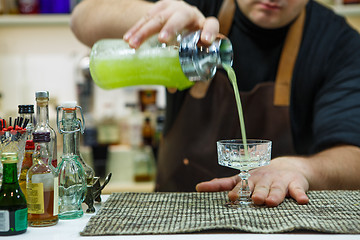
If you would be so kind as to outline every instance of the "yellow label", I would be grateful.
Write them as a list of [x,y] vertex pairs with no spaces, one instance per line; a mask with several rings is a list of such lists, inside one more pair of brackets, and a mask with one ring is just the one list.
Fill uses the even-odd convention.
[[43,214],[44,212],[44,198],[43,191],[44,193],[43,187],[43,183],[27,183],[28,209],[28,213],[35,214]]
[[59,207],[58,198],[59,200],[58,187],[58,177],[55,177],[54,180],[54,201],[53,214],[54,216],[58,215]]

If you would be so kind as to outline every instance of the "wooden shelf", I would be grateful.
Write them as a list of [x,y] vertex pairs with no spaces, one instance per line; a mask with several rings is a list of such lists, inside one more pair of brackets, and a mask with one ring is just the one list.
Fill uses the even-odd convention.
[[70,21],[70,15],[68,14],[46,14],[42,15],[0,15],[0,26],[22,26],[31,25],[29,26],[38,25],[45,25],[43,26],[52,25],[69,25]]
[[349,4],[347,5],[332,5],[330,6],[337,14],[345,16],[360,16],[360,4]]
[[[0,15],[0,26],[24,26],[28,25],[30,26],[37,25],[41,26],[42,25],[46,26],[47,25],[69,25],[70,21],[70,14],[48,14],[26,15],[8,15]],[[317,0],[321,3],[331,8],[340,15],[347,16],[360,16],[360,4],[350,4],[346,5],[329,3],[329,0]]]
[[360,18],[360,4],[342,4],[342,0],[316,0],[320,3],[332,9],[338,14],[344,16],[359,16]]

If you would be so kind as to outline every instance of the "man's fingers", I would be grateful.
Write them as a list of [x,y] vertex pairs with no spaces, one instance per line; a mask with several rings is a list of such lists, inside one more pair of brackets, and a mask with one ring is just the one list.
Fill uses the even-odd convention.
[[255,205],[261,205],[265,204],[265,201],[268,196],[270,189],[269,185],[265,184],[267,183],[262,184],[258,183],[260,184],[255,185],[254,189],[252,193],[252,199]]
[[[157,33],[159,33],[158,40],[165,43],[169,42],[175,38],[177,34],[182,33],[186,29],[192,31],[197,30],[202,28],[205,22],[205,18],[201,12],[197,8],[193,7],[186,3],[181,1],[160,1],[155,3],[152,9],[148,12],[146,16],[139,20],[124,36],[124,40],[128,42],[131,47],[137,48],[148,38]],[[208,22],[210,24],[215,22],[215,26],[208,26],[206,27],[211,33],[213,28],[217,28],[218,24],[213,18]]]
[[299,204],[306,204],[310,201],[306,194],[307,187],[301,185],[301,182],[294,180],[285,185],[284,182],[279,181],[275,181],[271,183],[264,182],[260,182],[256,184],[253,192],[252,197],[253,202],[257,205],[265,205],[271,207],[275,207],[282,203],[287,196],[294,198]]
[[270,207],[274,207],[277,206],[284,201],[285,198],[287,193],[287,186],[283,184],[280,182],[274,182],[271,186],[269,193],[266,199],[265,200],[265,205]]
[[137,48],[149,37],[160,31],[164,25],[166,21],[166,16],[161,15],[163,14],[158,14],[158,15],[151,17],[147,18],[143,18],[141,21],[134,26],[134,29],[131,29],[124,37],[128,37],[128,33],[131,35],[128,39],[129,45],[134,48]]
[[159,33],[159,41],[163,42],[167,42],[175,38],[177,34],[181,34],[186,29],[190,31],[201,29],[205,18],[200,14],[196,12],[177,12],[175,13],[169,16],[169,17]]
[[143,17],[133,26],[124,34],[123,38],[125,41],[129,41],[132,36],[133,38],[134,33],[139,29],[141,28],[141,27],[146,21],[147,16],[146,16],[144,17]]
[[201,38],[202,43],[210,45],[215,39],[217,36],[219,32],[219,24],[218,20],[214,17],[207,17],[204,22],[202,31]]
[[306,194],[307,187],[302,186],[295,182],[291,182],[289,186],[289,195],[296,200],[298,204],[306,204],[309,202],[309,198],[308,197]]
[[279,205],[284,199],[286,197],[287,189],[287,184],[281,181],[267,179],[263,178],[265,179],[260,179],[255,185],[254,190],[252,194],[252,199],[255,205],[265,205],[270,207],[274,207]]
[[236,186],[237,178],[239,176],[233,176],[233,177],[217,179],[217,178],[210,181],[204,182],[197,184],[196,189],[199,192],[207,192],[224,191],[228,191],[234,188],[235,184]]

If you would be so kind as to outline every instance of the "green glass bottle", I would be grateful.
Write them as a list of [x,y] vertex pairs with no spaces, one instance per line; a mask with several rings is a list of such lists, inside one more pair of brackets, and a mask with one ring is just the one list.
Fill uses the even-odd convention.
[[0,235],[13,235],[20,234],[26,232],[28,223],[27,220],[27,203],[24,195],[22,192],[18,182],[17,171],[17,164],[18,160],[17,153],[1,153],[1,159],[3,166],[3,177],[2,184],[0,192]]

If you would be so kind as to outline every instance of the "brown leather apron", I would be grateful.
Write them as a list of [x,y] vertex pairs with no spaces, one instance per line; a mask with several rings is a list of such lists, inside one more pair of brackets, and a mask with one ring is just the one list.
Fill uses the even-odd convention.
[[[233,90],[230,82],[224,72],[218,71],[209,86],[205,86],[204,96],[199,98],[199,96],[189,91],[185,98],[184,102],[172,127],[164,137],[160,144],[156,184],[156,191],[195,191],[195,186],[200,182],[210,180],[214,178],[236,175],[238,171],[218,165],[216,142],[223,139],[236,139],[241,138],[238,114]],[[276,81],[258,84],[252,91],[240,93],[242,103],[247,139],[268,139],[273,141],[272,157],[289,154],[294,154],[289,116],[290,85],[292,76],[292,71],[300,44],[296,39],[301,39],[302,30],[305,16],[305,10],[292,25],[287,35],[279,64]],[[235,3],[231,0],[225,0],[218,17],[220,22],[220,31],[226,34],[230,28],[235,9]]]

